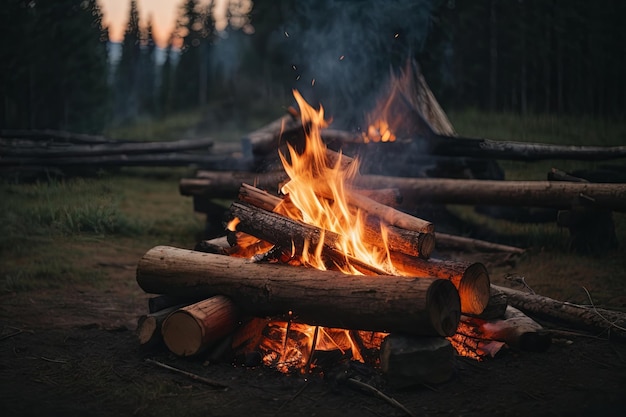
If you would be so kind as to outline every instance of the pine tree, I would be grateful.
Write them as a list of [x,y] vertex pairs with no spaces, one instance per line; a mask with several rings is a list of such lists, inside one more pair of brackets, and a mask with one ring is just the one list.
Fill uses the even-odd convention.
[[152,23],[151,17],[149,17],[147,25],[143,33],[141,44],[139,72],[139,80],[140,113],[145,114],[155,114],[156,110],[156,76],[155,72],[156,68],[155,56],[156,44],[153,36]]
[[2,63],[10,63],[12,74],[3,66],[2,73],[5,90],[3,99],[5,126],[20,128],[46,128],[93,132],[101,131],[106,121],[108,104],[106,32],[102,25],[102,15],[96,0],[40,0],[36,2],[10,1],[8,7],[12,15],[1,18],[10,30],[19,32],[19,37],[4,37],[12,41],[2,48]]
[[115,110],[116,116],[119,121],[131,120],[137,117],[139,113],[139,90],[138,86],[139,76],[139,65],[141,49],[141,36],[139,22],[139,14],[136,0],[131,0],[129,18],[123,39],[121,57],[116,70],[115,85]]
[[200,66],[201,60],[202,30],[203,26],[201,14],[198,9],[198,0],[186,0],[182,8],[181,18],[178,23],[178,30],[183,32],[181,51],[181,55],[176,69],[175,78],[175,105],[180,109],[194,107],[200,104],[201,100],[200,84],[201,70]]
[[159,114],[162,116],[169,114],[172,109],[173,81],[174,65],[172,61],[173,47],[173,37],[170,37],[165,52],[165,59],[161,67],[160,76],[159,95],[158,100]]

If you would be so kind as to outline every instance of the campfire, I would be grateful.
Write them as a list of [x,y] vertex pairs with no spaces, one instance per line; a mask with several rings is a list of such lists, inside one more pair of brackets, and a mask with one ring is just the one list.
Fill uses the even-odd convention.
[[[242,182],[237,200],[231,204],[228,236],[205,243],[201,252],[161,246],[152,249],[138,262],[137,281],[146,292],[165,295],[153,299],[166,303],[140,319],[138,330],[142,345],[162,339],[171,351],[181,356],[197,355],[208,350],[226,351],[243,363],[269,366],[285,373],[323,371],[328,359],[366,363],[378,368],[399,385],[418,382],[439,383],[452,376],[454,355],[462,355],[480,360],[496,354],[506,343],[515,346],[523,335],[533,333],[532,348],[543,349],[550,343],[538,324],[508,305],[505,298],[490,285],[489,275],[483,263],[430,258],[437,238],[432,223],[393,208],[388,190],[362,188],[359,182],[359,160],[328,149],[321,136],[327,125],[322,106],[317,111],[294,90],[306,142],[301,149],[289,143],[279,155],[284,173],[273,187],[262,189]],[[397,136],[383,118],[372,123],[366,140],[393,141]]]

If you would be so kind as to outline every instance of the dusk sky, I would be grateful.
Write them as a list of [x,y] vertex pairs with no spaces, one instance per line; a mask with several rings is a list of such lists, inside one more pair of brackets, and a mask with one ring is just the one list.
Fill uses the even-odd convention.
[[[148,16],[152,16],[153,28],[155,40],[159,46],[165,47],[169,36],[174,27],[180,6],[184,3],[184,0],[137,0],[137,5],[140,16],[140,25],[144,26],[148,20]],[[124,32],[127,24],[130,10],[130,0],[98,0],[104,15],[105,23],[109,28],[109,34],[112,41],[119,42],[123,39]],[[225,8],[227,4],[227,0],[216,0],[216,26],[220,29],[221,16],[225,16]],[[208,0],[201,0],[201,3],[207,4]]]

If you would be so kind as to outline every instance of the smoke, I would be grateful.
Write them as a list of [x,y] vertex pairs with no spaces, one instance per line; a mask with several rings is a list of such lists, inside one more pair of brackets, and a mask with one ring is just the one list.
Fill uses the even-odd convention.
[[295,11],[285,25],[281,42],[288,52],[292,64],[293,87],[301,91],[307,100],[314,105],[321,103],[329,115],[333,117],[335,126],[353,128],[363,120],[363,114],[373,107],[389,75],[390,70],[402,67],[408,57],[413,56],[422,51],[430,26],[431,12],[434,6],[432,0],[406,0],[396,1],[374,0],[353,1],[347,0],[318,0],[314,2],[295,2]]

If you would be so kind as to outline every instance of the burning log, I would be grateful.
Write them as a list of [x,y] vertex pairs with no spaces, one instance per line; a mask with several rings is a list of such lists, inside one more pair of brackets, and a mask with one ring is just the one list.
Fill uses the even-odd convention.
[[458,290],[461,301],[461,309],[463,313],[470,314],[481,314],[487,306],[490,299],[490,280],[488,272],[485,266],[481,263],[474,263],[457,261],[433,259],[425,260],[398,253],[391,252],[390,255],[393,266],[403,273],[418,276],[425,276],[441,278],[450,280]]
[[567,208],[584,198],[584,204],[595,207],[626,211],[626,184],[575,183],[556,181],[513,181],[479,180],[435,179],[390,177],[374,175],[364,175],[356,178],[356,184],[376,188],[399,188],[404,201],[418,204],[429,203],[455,204],[492,205],[519,205],[563,208]]
[[543,327],[519,310],[509,305],[506,309],[503,319],[497,320],[485,320],[473,317],[462,316],[461,322],[457,332],[469,337],[472,337],[484,340],[493,340],[505,342],[508,346],[519,349],[529,351],[542,352],[548,349],[551,344],[551,337],[549,333],[543,330]]
[[540,295],[526,293],[506,287],[493,286],[506,294],[509,304],[528,314],[548,320],[564,323],[573,327],[591,331],[624,340],[626,339],[626,313],[598,308],[593,305],[585,306],[556,300]]
[[[390,250],[414,256],[428,258],[435,246],[435,240],[433,234],[413,231],[390,225],[386,225],[387,233],[386,240]],[[277,197],[244,183],[240,189],[239,199],[267,211],[273,210],[282,200]],[[248,221],[250,229],[247,233],[260,237],[257,232],[265,234],[262,229],[271,230],[272,225],[280,221],[276,219],[277,214],[270,215]],[[364,226],[364,238],[367,243],[376,246],[381,246],[384,242],[379,223],[372,221],[367,221]],[[299,223],[294,222],[292,230],[285,230],[286,238],[290,240],[295,229],[299,229]],[[325,231],[325,235],[334,243],[338,238],[332,233]],[[260,223],[264,219],[266,226]],[[239,215],[232,213],[236,216],[243,220]],[[261,238],[276,243],[266,238]]]
[[237,323],[237,307],[226,297],[218,295],[197,303],[178,309],[167,316],[162,325],[161,332],[165,343],[169,350],[179,356],[191,356],[199,353],[220,339],[233,332]]
[[209,296],[220,294],[227,296],[244,312],[254,316],[274,316],[291,312],[294,320],[312,325],[363,330],[401,332],[417,335],[438,335],[449,336],[455,332],[460,318],[460,301],[457,290],[449,281],[432,278],[417,278],[390,276],[359,276],[327,271],[273,264],[254,264],[240,258],[198,252],[164,246],[157,246],[146,253],[139,261],[137,271],[137,283],[147,293],[165,293],[175,295],[200,295]]

